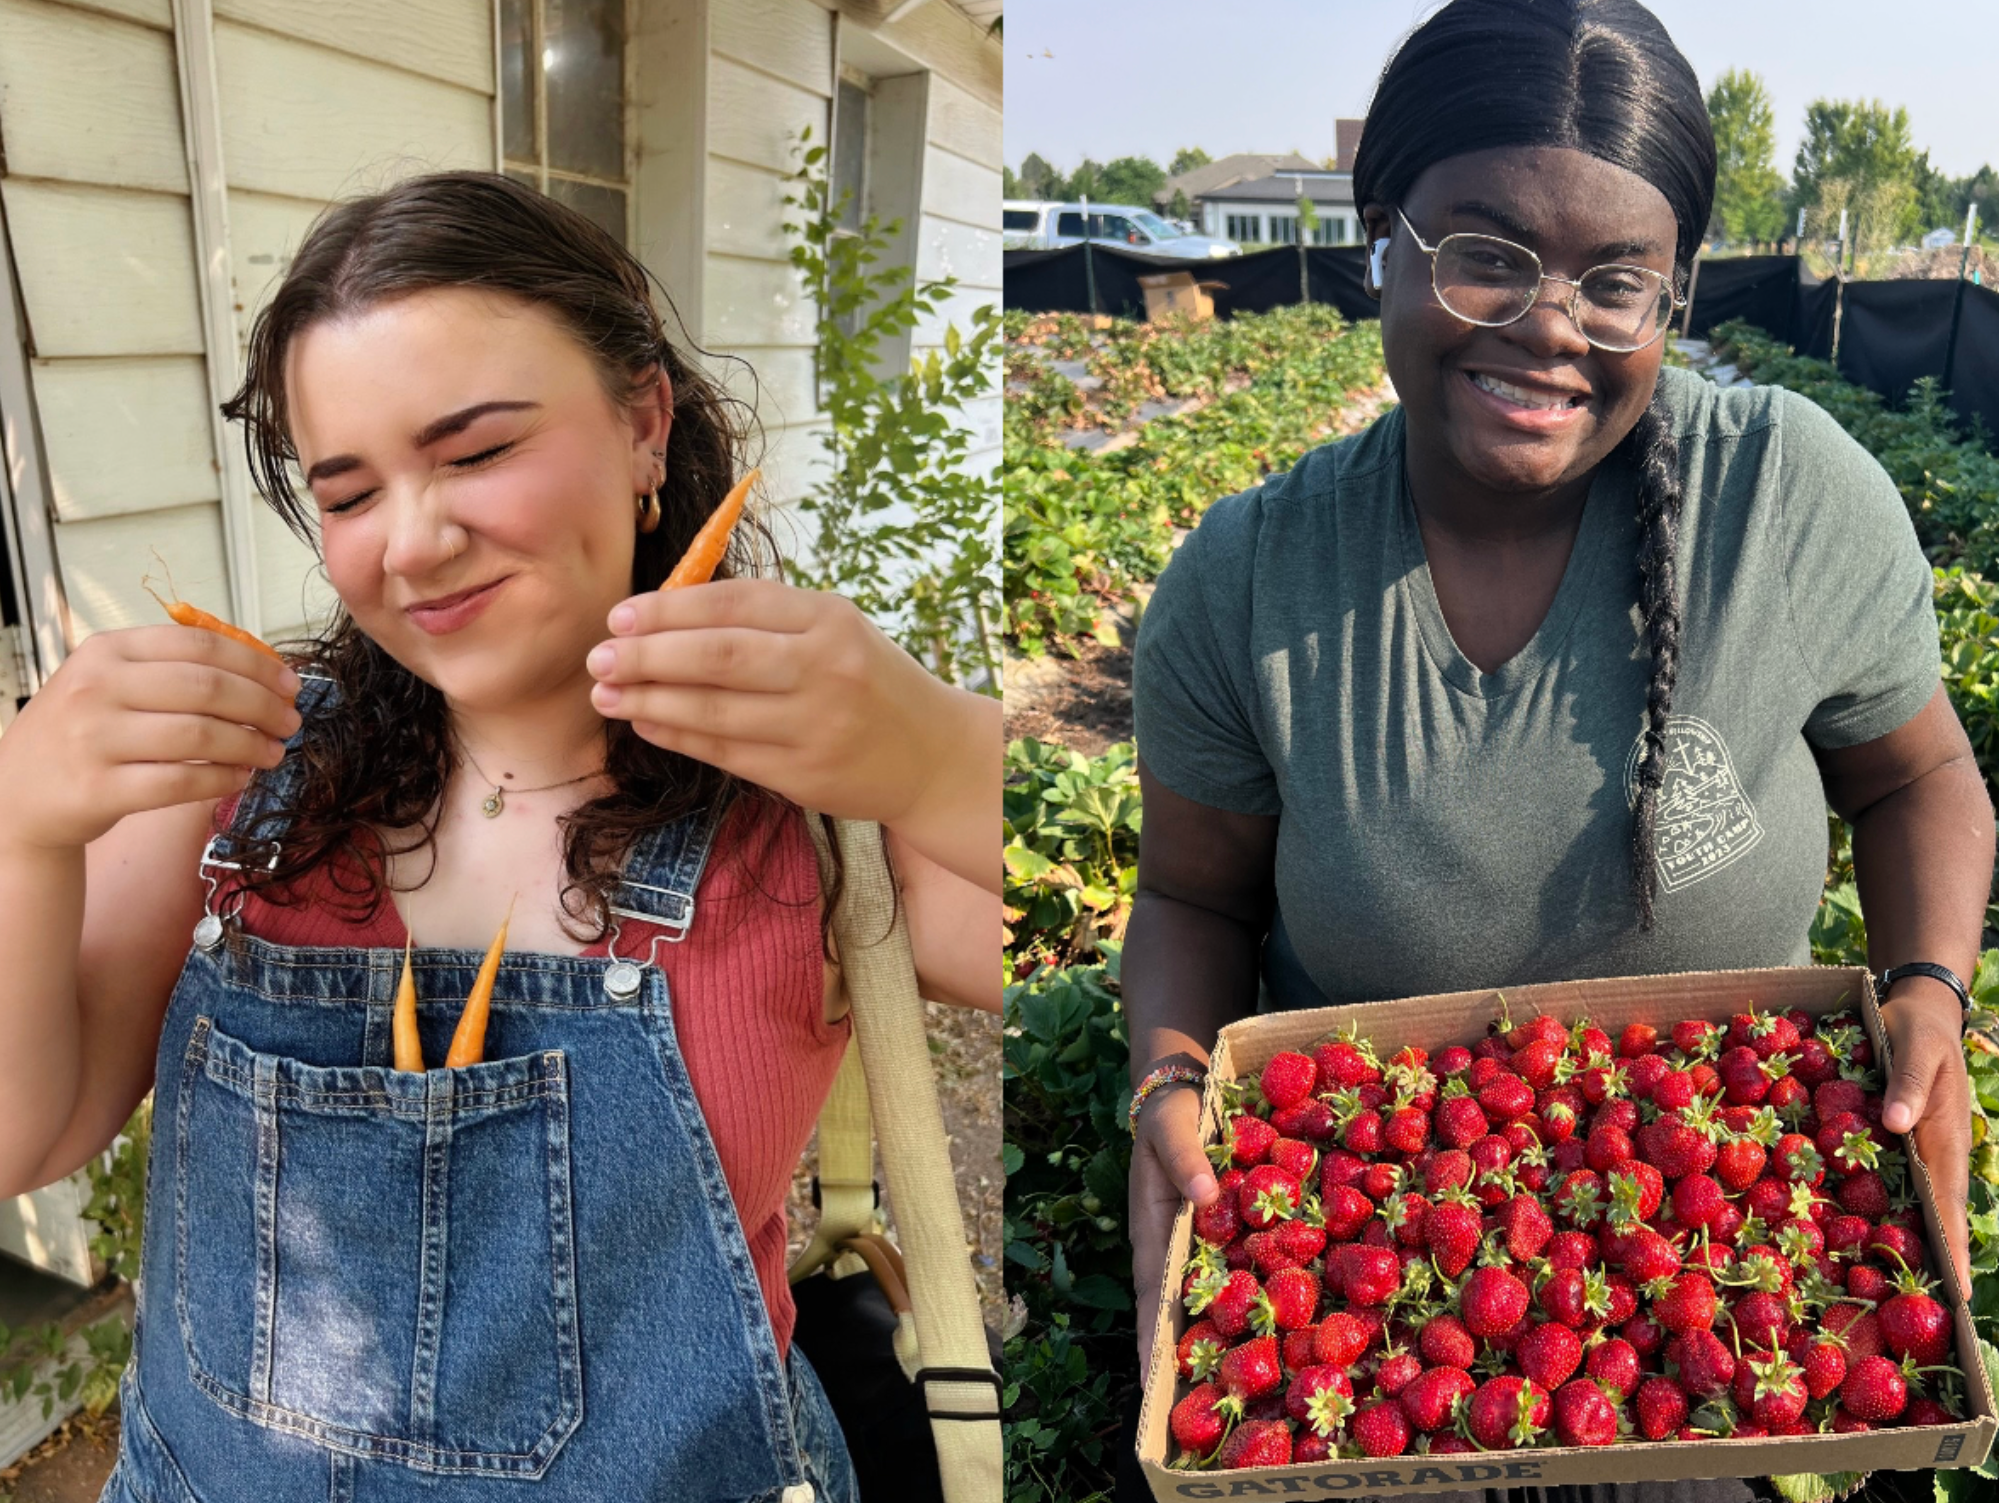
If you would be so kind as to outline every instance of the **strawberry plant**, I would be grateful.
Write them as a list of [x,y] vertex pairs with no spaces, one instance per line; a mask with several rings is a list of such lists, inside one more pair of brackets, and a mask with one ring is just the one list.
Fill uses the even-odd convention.
[[1120,940],[1135,890],[1137,843],[1140,821],[1135,749],[1127,742],[1092,760],[1062,747],[1029,739],[1012,742],[1006,752],[1004,802],[1006,941],[1015,976],[1024,977],[1043,964],[1067,965],[1091,960],[1099,939]]

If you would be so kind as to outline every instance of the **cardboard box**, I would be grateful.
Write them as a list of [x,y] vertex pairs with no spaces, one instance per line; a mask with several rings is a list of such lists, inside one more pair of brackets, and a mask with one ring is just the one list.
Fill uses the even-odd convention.
[[1197,282],[1190,271],[1178,271],[1142,276],[1137,279],[1145,296],[1147,322],[1156,322],[1170,316],[1189,316],[1199,321],[1213,318],[1212,291],[1224,289],[1227,284],[1215,281]]
[[[1951,1426],[1904,1427],[1847,1435],[1622,1444],[1599,1448],[1539,1448],[1468,1455],[1336,1461],[1256,1469],[1193,1471],[1169,1469],[1168,1416],[1180,1392],[1173,1358],[1188,1319],[1176,1293],[1192,1241],[1191,1209],[1184,1205],[1174,1225],[1139,1427],[1138,1455],[1159,1503],[1265,1495],[1310,1500],[1451,1491],[1471,1488],[1962,1467],[1983,1463],[1999,1430],[1992,1387],[1979,1356],[1963,1292],[1943,1273],[1937,1295],[1951,1309],[1956,1333],[1956,1364],[1964,1371],[1968,1418]],[[1869,976],[1860,968],[1795,968],[1553,983],[1506,988],[1503,994],[1515,1021],[1546,1011],[1568,1024],[1587,1015],[1615,1040],[1628,1022],[1652,1022],[1664,1035],[1673,1022],[1693,1017],[1723,1022],[1753,1001],[1760,1010],[1801,1010],[1816,1016],[1858,1005],[1883,1070],[1889,1055]],[[1204,1139],[1212,1142],[1218,1130],[1220,1085],[1233,1078],[1256,1075],[1274,1053],[1310,1046],[1335,1029],[1353,1025],[1385,1057],[1407,1043],[1430,1049],[1477,1042],[1497,1012],[1498,992],[1478,991],[1258,1016],[1225,1026],[1213,1052],[1203,1112]],[[1947,1267],[1929,1175],[1905,1139],[1935,1269]]]

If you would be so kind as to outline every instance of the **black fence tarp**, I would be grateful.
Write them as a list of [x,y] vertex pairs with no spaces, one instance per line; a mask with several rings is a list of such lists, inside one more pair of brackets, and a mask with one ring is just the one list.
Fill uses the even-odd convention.
[[[1208,263],[1171,260],[1098,245],[1092,248],[1097,295],[1094,311],[1142,319],[1145,299],[1137,278],[1167,270],[1189,270],[1199,279],[1224,284],[1212,293],[1218,318],[1299,303],[1307,286],[1311,301],[1332,305],[1351,320],[1377,316],[1378,304],[1362,289],[1366,255],[1360,246],[1306,248],[1306,281],[1301,285],[1299,249],[1290,245]],[[1837,366],[1846,378],[1899,403],[1919,376],[1941,376],[1957,284],[1950,280],[1852,281],[1845,288]],[[1751,256],[1702,261],[1688,331],[1699,338],[1729,319],[1745,319],[1808,357],[1831,358],[1837,285],[1808,280],[1796,256]],[[1966,284],[1949,393],[1950,405],[1963,417],[1981,416],[1991,433],[1999,436],[1999,290]],[[1004,256],[1005,306],[1037,312],[1092,312],[1084,246],[1051,251],[1013,251]]]

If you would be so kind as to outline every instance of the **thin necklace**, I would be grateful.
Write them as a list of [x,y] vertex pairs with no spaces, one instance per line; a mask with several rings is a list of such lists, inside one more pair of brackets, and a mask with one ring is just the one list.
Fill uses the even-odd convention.
[[[480,805],[482,814],[489,819],[498,817],[504,808],[506,791],[503,786],[486,775],[460,739],[457,743],[461,752],[483,782],[492,783],[491,791]],[[510,790],[519,794],[534,793],[569,786],[601,774],[605,770],[601,768],[566,780],[537,787]]]

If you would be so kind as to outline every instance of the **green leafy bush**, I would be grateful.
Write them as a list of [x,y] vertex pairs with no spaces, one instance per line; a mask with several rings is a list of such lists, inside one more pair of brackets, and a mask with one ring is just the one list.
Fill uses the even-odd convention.
[[1094,760],[1056,745],[1030,739],[1011,742],[1005,760],[1004,816],[1007,947],[1017,977],[1049,964],[1064,965],[1089,959],[1101,936],[1120,940],[1134,892],[1140,815],[1135,749],[1128,743],[1115,746]]
[[1126,1182],[1131,1144],[1121,1119],[1128,1096],[1128,1044],[1118,994],[1118,947],[1103,940],[1104,964],[1066,970],[1044,968],[1005,991],[1003,1076],[1006,1110],[1004,1240],[1018,1327],[1004,1344],[1008,1503],[1081,1503],[1108,1495],[1115,1469],[1111,1446],[1125,1397],[1136,1381],[1136,1332],[1126,1220]]
[[[1136,584],[1156,578],[1172,554],[1174,528],[1191,526],[1210,504],[1291,466],[1330,435],[1350,392],[1379,383],[1383,371],[1377,323],[1348,325],[1330,308],[1307,305],[1217,323],[1156,325],[1107,320],[1102,331],[1076,316],[1006,316],[1008,389],[1005,418],[1003,567],[1007,631],[1029,655],[1086,633],[1115,641],[1107,610]],[[1060,434],[1077,426],[1120,425],[1142,400],[1202,399],[1205,406],[1147,423],[1129,446],[1096,454],[1064,446]],[[1094,403],[1031,351],[1085,360],[1101,383]]]

